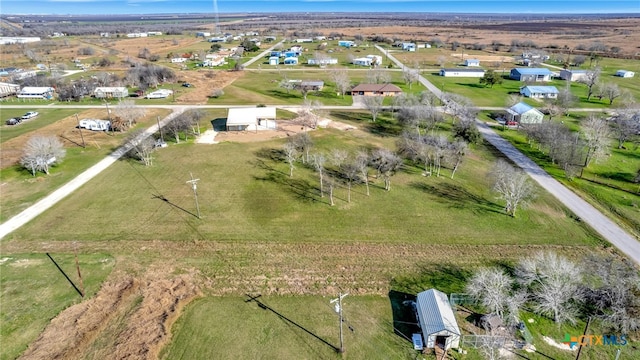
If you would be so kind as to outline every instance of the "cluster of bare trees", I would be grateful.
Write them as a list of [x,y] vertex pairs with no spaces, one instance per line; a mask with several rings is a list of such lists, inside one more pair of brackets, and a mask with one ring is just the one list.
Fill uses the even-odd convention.
[[499,268],[484,268],[476,272],[468,282],[466,290],[487,312],[494,314],[511,324],[519,322],[519,311],[525,304],[536,313],[552,318],[558,325],[567,322],[575,325],[578,318],[599,318],[609,329],[625,333],[640,329],[640,278],[636,269],[626,260],[620,260],[611,256],[589,256],[579,264],[552,252],[541,252],[521,260],[515,267],[512,278]]
[[347,202],[351,202],[351,192],[353,184],[365,184],[367,197],[370,193],[369,186],[369,169],[376,170],[376,178],[383,178],[385,190],[390,191],[391,187],[391,178],[401,167],[403,163],[402,158],[387,149],[381,148],[369,152],[362,150],[351,153],[345,150],[335,149],[328,154],[321,152],[312,152],[313,146],[313,141],[307,131],[288,138],[290,139],[283,145],[284,160],[289,164],[289,176],[293,177],[294,170],[298,162],[316,171],[319,178],[319,192],[321,197],[328,195],[331,206],[335,205],[334,190],[338,187],[345,187],[347,191]]
[[115,106],[113,110],[115,117],[111,119],[111,126],[112,130],[117,131],[126,131],[136,124],[138,120],[144,117],[146,113],[145,109],[139,106],[137,106],[133,100],[122,100]]
[[499,197],[505,201],[505,212],[514,218],[518,207],[530,199],[534,196],[534,187],[528,175],[522,171],[512,166],[504,160],[500,159],[496,163],[492,172],[494,179],[493,190],[499,194]]
[[163,129],[166,132],[175,139],[176,143],[180,143],[180,136],[183,135],[185,141],[187,140],[189,135],[195,136],[200,134],[200,122],[206,115],[205,111],[198,109],[190,109],[177,116],[167,123]]
[[445,135],[429,134],[422,135],[408,131],[403,133],[402,137],[397,144],[399,153],[416,163],[422,164],[424,171],[423,175],[428,176],[434,175],[439,176],[443,166],[451,169],[451,178],[453,178],[463,159],[468,146],[466,142],[461,140],[456,140],[450,141]]
[[146,166],[151,166],[153,158],[152,154],[156,147],[154,138],[152,136],[148,136],[143,129],[138,129],[138,130],[131,132],[124,141],[125,146],[129,148],[127,154],[130,158],[138,160]]
[[21,166],[28,170],[35,176],[37,172],[43,172],[48,175],[50,167],[60,163],[63,159],[66,153],[62,143],[54,136],[41,136],[37,135],[30,138],[27,142],[23,151],[23,155],[20,160]]
[[127,73],[124,80],[131,86],[136,86],[144,90],[151,87],[156,87],[160,84],[169,81],[174,81],[176,77],[174,71],[166,67],[149,64],[144,64],[142,65],[137,65],[131,68]]

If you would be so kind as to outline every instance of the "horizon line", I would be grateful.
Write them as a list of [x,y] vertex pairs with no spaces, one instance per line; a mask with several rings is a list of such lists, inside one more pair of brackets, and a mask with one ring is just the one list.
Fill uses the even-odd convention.
[[[365,14],[378,14],[382,13],[391,14],[444,14],[467,15],[502,15],[507,16],[530,15],[546,15],[557,16],[570,15],[577,16],[581,15],[600,16],[610,16],[614,15],[635,17],[640,16],[640,9],[635,12],[626,12],[622,11],[608,12],[603,13],[602,11],[592,12],[532,12],[498,12],[494,11],[488,12],[477,11],[471,12],[445,11],[424,11],[420,12],[398,11],[322,11],[224,11],[220,11],[218,14],[300,14],[320,13],[325,14],[342,14],[346,13]],[[121,15],[129,15],[133,16],[144,15],[177,15],[186,14],[190,15],[197,14],[210,14],[214,16],[216,12],[167,12],[145,13],[103,13],[99,14],[95,13],[79,13],[75,14],[71,13],[8,13],[0,14],[1,17],[16,16],[98,16]]]

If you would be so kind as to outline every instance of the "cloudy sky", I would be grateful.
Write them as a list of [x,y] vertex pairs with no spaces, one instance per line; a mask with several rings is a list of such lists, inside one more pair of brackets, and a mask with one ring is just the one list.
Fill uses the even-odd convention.
[[[261,0],[248,1],[236,0],[218,0],[219,13],[248,12],[408,12],[504,13],[617,13],[640,14],[640,0],[605,1],[599,0],[538,0],[534,1],[526,0],[495,1],[473,0],[426,1],[422,0],[301,0],[295,1]],[[213,0],[65,0],[1,0],[0,9],[1,14],[129,14],[152,13],[213,13]]]

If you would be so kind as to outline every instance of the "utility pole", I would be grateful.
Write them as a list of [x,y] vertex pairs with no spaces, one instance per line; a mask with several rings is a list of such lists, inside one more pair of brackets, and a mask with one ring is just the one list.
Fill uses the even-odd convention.
[[162,143],[164,144],[165,142],[163,136],[162,129],[160,125],[159,118],[159,116],[157,116],[157,123],[159,131],[161,142]]
[[338,312],[339,322],[339,330],[340,346],[339,350],[340,354],[345,352],[344,346],[343,335],[343,318],[342,303],[342,299],[348,295],[348,293],[342,294],[340,291],[337,298],[330,301],[330,304],[335,303],[335,310],[337,314]]
[[81,296],[84,297],[85,295],[84,287],[82,277],[80,270],[78,259],[77,250],[77,242],[74,241],[74,247],[75,263],[77,270],[78,278],[79,276],[80,288]]
[[75,114],[78,126],[78,127],[80,134],[82,142],[82,147],[85,148],[86,146],[83,135],[82,128],[80,125],[78,115],[77,113]]
[[198,200],[197,193],[197,181],[201,180],[199,179],[194,179],[192,173],[190,173],[191,180],[190,180],[185,183],[189,183],[192,185],[192,189],[193,189],[196,206],[197,212],[197,216],[199,220],[201,217]]

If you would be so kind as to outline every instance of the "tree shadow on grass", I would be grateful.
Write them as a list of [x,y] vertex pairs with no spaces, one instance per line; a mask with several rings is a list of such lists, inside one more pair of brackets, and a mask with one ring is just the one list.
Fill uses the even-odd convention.
[[436,196],[436,201],[450,205],[450,207],[458,209],[466,208],[470,208],[475,212],[485,212],[504,213],[502,206],[487,200],[460,187],[445,183],[437,184],[433,185],[422,182],[415,182],[410,185],[417,189]]
[[279,171],[272,171],[267,172],[264,176],[254,176],[254,180],[271,182],[282,186],[282,188],[288,189],[297,199],[302,200],[316,202],[320,201],[318,198],[319,194],[319,190],[307,180],[289,177],[289,175]]
[[458,293],[463,292],[468,278],[472,277],[472,271],[460,268],[458,265],[446,264],[424,264],[418,273],[414,273],[406,276],[396,277],[391,280],[390,285],[391,289],[400,292],[415,294],[433,288],[446,293]]
[[386,119],[378,117],[375,122],[370,122],[366,123],[366,129],[371,133],[378,136],[383,137],[392,137],[399,136],[402,131],[402,126],[396,122]]
[[456,83],[456,85],[469,87],[476,88],[486,88],[486,86],[482,84],[476,83]]
[[264,94],[278,98],[285,99],[295,99],[302,98],[302,96],[296,93],[291,92],[289,93],[279,91],[275,90],[268,90],[264,92],[266,93]]

